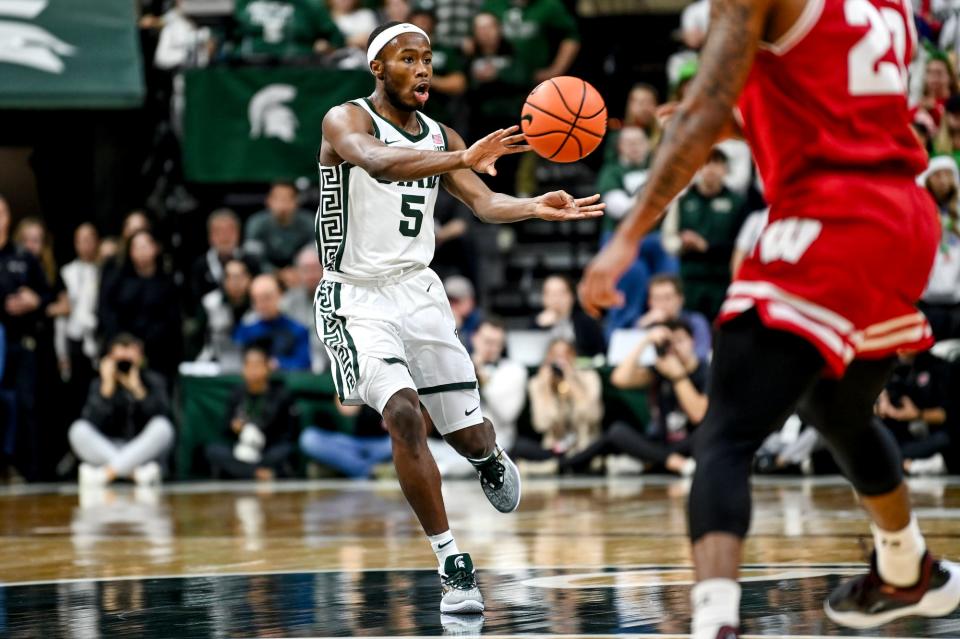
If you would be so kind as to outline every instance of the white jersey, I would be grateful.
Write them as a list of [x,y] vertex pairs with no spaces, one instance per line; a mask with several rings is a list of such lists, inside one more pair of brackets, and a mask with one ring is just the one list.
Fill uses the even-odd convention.
[[[416,181],[396,182],[374,179],[362,168],[344,162],[335,166],[319,166],[320,184],[320,202],[315,223],[317,244],[322,265],[326,271],[361,278],[376,278],[387,277],[429,265],[435,252],[434,209],[441,176],[427,177]],[[369,100],[365,98],[349,102],[362,108],[372,117],[375,137],[388,145],[419,150],[444,151],[448,148],[445,131],[437,122],[419,112],[414,113],[420,125],[420,135],[413,135],[399,128],[378,114]]]

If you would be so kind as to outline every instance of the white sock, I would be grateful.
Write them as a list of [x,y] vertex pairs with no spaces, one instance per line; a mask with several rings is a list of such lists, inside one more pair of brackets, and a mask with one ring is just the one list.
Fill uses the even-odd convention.
[[442,575],[446,558],[460,553],[452,534],[449,530],[438,535],[428,536],[430,542],[433,550],[437,557],[439,565],[439,571]]
[[721,578],[715,578],[702,581],[696,584],[691,591],[691,602],[693,609],[693,616],[690,639],[715,639],[720,628],[724,626],[729,626],[735,628],[739,627],[739,611],[741,588],[737,581]]
[[912,516],[910,522],[904,529],[897,531],[885,531],[872,524],[877,560],[877,565],[880,576],[884,582],[897,587],[910,587],[919,581],[921,561],[926,550],[925,541],[920,530],[916,517]]

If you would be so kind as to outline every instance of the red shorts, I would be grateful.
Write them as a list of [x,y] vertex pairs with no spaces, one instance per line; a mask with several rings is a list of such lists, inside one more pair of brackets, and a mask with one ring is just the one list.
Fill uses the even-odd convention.
[[753,252],[748,256],[730,288],[717,320],[720,324],[754,307],[765,326],[795,333],[814,344],[827,362],[827,374],[839,378],[854,358],[879,359],[899,352],[925,350],[934,343],[930,327],[915,305],[926,285],[940,237],[939,219],[932,198],[911,180],[874,176],[826,175],[807,182],[771,208],[770,220]]

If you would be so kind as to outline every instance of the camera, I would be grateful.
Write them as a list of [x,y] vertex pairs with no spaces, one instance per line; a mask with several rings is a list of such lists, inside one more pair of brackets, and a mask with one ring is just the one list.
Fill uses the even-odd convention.
[[551,369],[555,377],[560,378],[560,379],[564,378],[564,373],[562,368],[556,363],[551,363]]
[[123,374],[127,373],[132,369],[133,361],[125,359],[121,359],[116,361],[116,370]]
[[672,344],[670,340],[666,340],[661,343],[655,345],[655,351],[658,358],[664,357],[669,351]]

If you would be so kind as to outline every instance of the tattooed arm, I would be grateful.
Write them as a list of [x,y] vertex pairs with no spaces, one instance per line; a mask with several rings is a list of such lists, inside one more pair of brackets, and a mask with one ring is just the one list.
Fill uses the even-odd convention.
[[670,203],[690,181],[705,161],[715,143],[728,128],[736,101],[745,83],[766,23],[769,0],[712,0],[709,32],[700,57],[700,67],[683,100],[668,122],[654,159],[649,178],[634,208],[619,225],[618,232],[625,234],[627,239],[636,242],[657,223]]
[[620,223],[614,237],[587,268],[579,290],[584,309],[594,316],[599,315],[599,309],[623,304],[623,295],[615,289],[616,282],[635,257],[640,240],[664,214],[668,205],[688,183],[707,158],[712,147],[728,129],[736,101],[746,81],[759,43],[764,34],[772,0],[712,0],[709,32],[700,57],[700,67],[683,100],[668,122],[654,159],[649,178],[634,207]]

